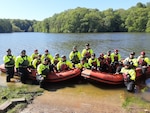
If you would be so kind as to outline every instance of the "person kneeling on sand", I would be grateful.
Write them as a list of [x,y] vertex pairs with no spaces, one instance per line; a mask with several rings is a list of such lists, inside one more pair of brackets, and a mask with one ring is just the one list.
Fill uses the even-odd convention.
[[131,68],[130,67],[130,62],[126,61],[124,63],[124,67],[122,68],[120,73],[122,73],[124,78],[124,83],[127,88],[127,91],[132,92],[134,91],[135,83],[136,74],[135,69]]
[[49,62],[50,62],[48,58],[45,58],[43,62],[44,63],[39,64],[37,68],[37,73],[36,78],[40,85],[40,88],[43,88],[44,86],[46,76],[48,76],[50,68],[49,70]]

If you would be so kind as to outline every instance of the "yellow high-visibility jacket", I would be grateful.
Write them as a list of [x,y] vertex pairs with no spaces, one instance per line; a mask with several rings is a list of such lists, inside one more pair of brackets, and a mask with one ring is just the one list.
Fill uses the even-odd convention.
[[86,54],[90,54],[91,55],[94,53],[92,49],[90,48],[91,49],[86,50],[88,49],[83,49],[81,54],[82,58],[87,56],[86,55]]
[[16,69],[17,68],[22,67],[26,67],[31,66],[31,61],[30,57],[26,55],[26,56],[23,57],[21,56],[16,57],[15,64]]
[[93,66],[93,63],[97,63],[96,64],[99,68],[100,64],[100,61],[96,58],[92,59],[91,57],[88,61],[88,63],[90,67]]
[[124,66],[121,70],[121,74],[122,73],[127,75],[128,74],[131,76],[130,79],[135,81],[136,75],[136,73],[134,69],[126,69]]
[[3,58],[3,60],[6,68],[7,67],[11,67],[15,66],[15,61],[16,57],[12,55],[5,55]]
[[45,65],[42,63],[38,65],[37,68],[37,72],[38,74],[44,76],[42,77],[46,77],[46,76],[49,72],[49,65]]
[[73,66],[71,62],[67,60],[63,62],[62,60],[58,62],[57,66],[57,70],[59,70],[60,72],[62,65],[64,65],[68,66],[68,68],[72,69]]

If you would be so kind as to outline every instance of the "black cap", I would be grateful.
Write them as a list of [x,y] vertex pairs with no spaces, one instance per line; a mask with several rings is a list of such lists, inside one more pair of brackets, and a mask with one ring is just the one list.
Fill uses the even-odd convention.
[[22,50],[21,53],[25,53],[26,51],[27,50]]
[[135,52],[131,52],[130,55],[135,55]]
[[84,45],[89,46],[91,45],[88,43]]
[[90,56],[96,56],[96,54],[94,53]]
[[9,49],[5,52],[11,52],[11,49]]

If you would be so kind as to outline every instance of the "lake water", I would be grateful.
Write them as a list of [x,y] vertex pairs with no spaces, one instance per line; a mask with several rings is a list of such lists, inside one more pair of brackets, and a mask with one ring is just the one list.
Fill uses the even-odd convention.
[[6,53],[7,48],[11,48],[13,54],[17,56],[18,56],[23,49],[27,50],[27,55],[31,55],[35,49],[39,49],[39,53],[43,54],[46,48],[47,49],[48,49],[53,56],[54,56],[55,53],[59,53],[60,55],[65,54],[67,57],[71,51],[73,46],[76,45],[78,46],[78,50],[81,51],[84,49],[86,43],[90,43],[91,47],[94,51],[95,52],[97,57],[98,57],[101,52],[105,53],[109,50],[111,50],[118,49],[121,54],[123,58],[127,57],[131,51],[135,51],[136,52],[136,56],[139,56],[140,52],[144,50],[149,58],[150,56],[150,33],[95,33],[89,34],[91,33],[83,34],[63,34],[43,33],[10,33],[6,34],[0,34],[0,63],[3,63],[2,58]]

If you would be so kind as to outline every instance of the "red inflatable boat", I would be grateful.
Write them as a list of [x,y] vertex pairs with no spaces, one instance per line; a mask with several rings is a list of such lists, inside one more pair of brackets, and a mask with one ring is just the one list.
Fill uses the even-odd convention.
[[[122,74],[115,74],[103,72],[98,71],[94,71],[86,69],[87,70],[82,71],[81,76],[82,76],[86,78],[100,82],[106,83],[109,84],[122,84],[123,82],[123,78]],[[142,72],[140,68],[136,68],[136,79],[140,78],[142,76]],[[150,73],[150,67],[148,67],[146,74],[149,75]]]
[[[62,72],[50,72],[48,76],[46,78],[46,82],[57,82],[67,80],[73,78],[77,76],[80,76],[81,72],[80,69],[74,68],[76,69],[69,70]],[[29,77],[33,80],[37,79],[36,78],[36,74],[37,70],[32,70],[30,76]]]
[[[62,72],[53,72],[49,73],[49,74],[46,79],[47,82],[57,82],[62,81],[73,78],[73,77],[80,76],[81,72],[80,69],[74,68],[76,69],[69,70]],[[35,80],[36,78],[36,74],[37,70],[33,69],[32,71],[31,69],[31,72],[29,76],[30,79]],[[6,72],[6,70],[3,63],[2,65],[1,63],[0,67],[0,71],[4,73]]]

